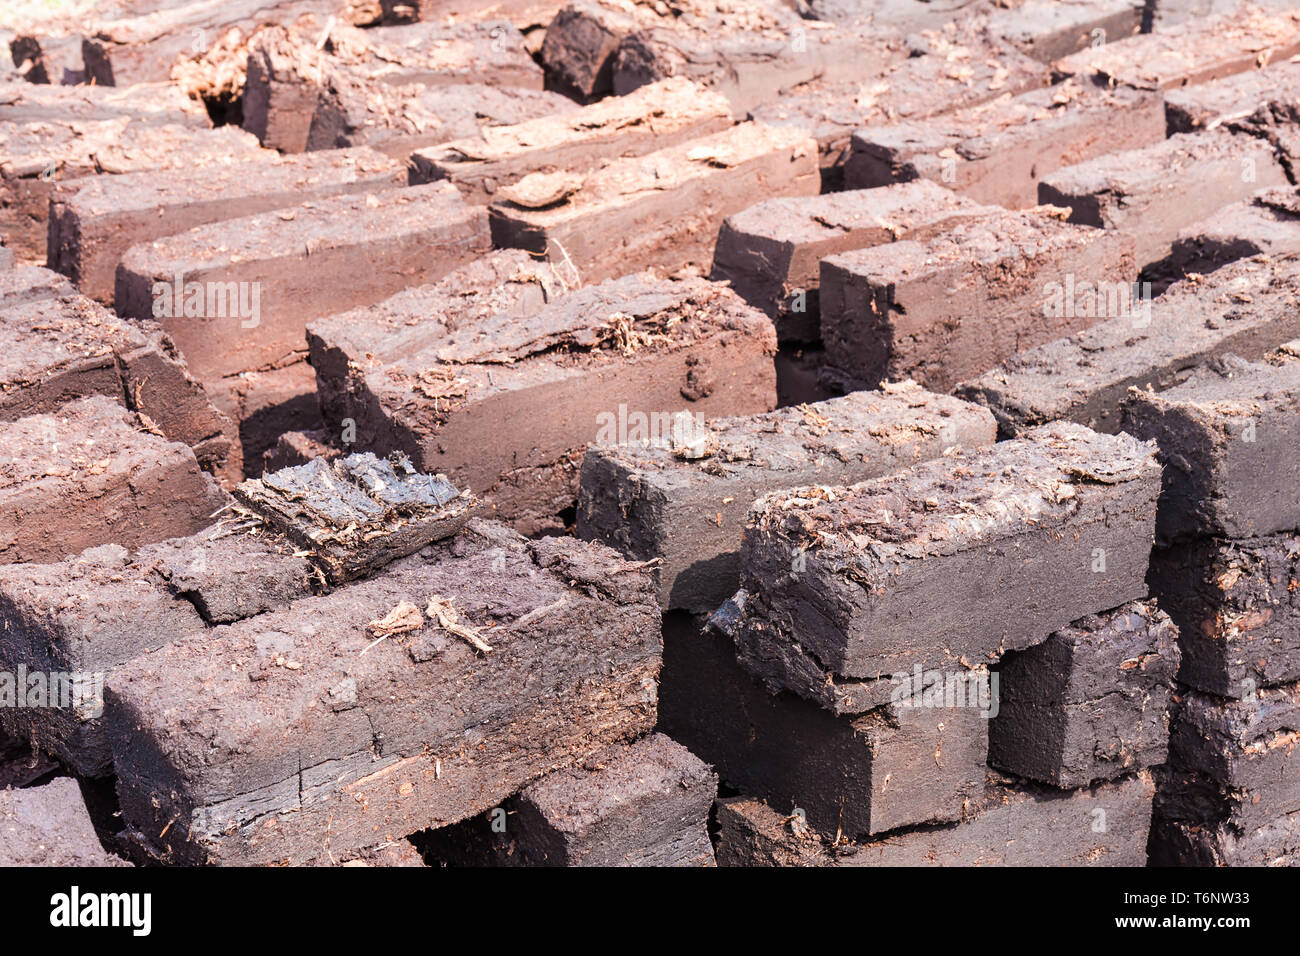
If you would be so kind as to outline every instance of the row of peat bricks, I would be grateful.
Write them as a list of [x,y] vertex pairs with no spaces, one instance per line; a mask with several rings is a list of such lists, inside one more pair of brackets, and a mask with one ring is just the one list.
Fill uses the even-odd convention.
[[[610,4],[576,4],[555,14],[540,45],[532,21],[329,28],[277,3],[244,43],[198,58],[209,69],[225,55],[244,72],[244,131],[209,125],[164,67],[175,36],[107,27],[80,49],[102,86],[3,86],[2,389],[0,658],[8,675],[108,675],[103,705],[0,707],[7,752],[0,803],[7,862],[650,864],[1281,864],[1300,853],[1300,795],[1292,768],[1300,717],[1300,346],[1300,233],[1293,174],[1300,100],[1296,15],[1250,8],[1078,50],[1099,22],[1121,37],[1139,27],[1131,7],[1098,1],[1065,30],[1026,5],[1014,31],[987,11],[913,35],[847,22],[811,30],[760,4],[747,28],[705,3],[672,27]],[[1140,275],[1167,291],[1152,299],[1114,294]],[[751,47],[775,27],[780,55]]]

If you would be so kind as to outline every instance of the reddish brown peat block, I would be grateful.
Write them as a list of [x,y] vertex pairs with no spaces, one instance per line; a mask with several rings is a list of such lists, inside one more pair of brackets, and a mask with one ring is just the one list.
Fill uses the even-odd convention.
[[741,296],[773,318],[781,341],[815,342],[820,340],[819,277],[820,259],[836,253],[888,244],[901,239],[923,241],[965,220],[995,214],[994,208],[981,206],[928,181],[916,181],[875,189],[866,189],[804,197],[789,197],[761,201],[726,219],[719,233],[711,271],[712,278],[729,282]]
[[1176,387],[1154,395],[1136,391],[1123,405],[1121,428],[1130,435],[1157,443],[1164,472],[1164,486],[1159,505],[1157,536],[1161,543],[1202,535],[1247,538],[1300,528],[1300,357],[1280,352],[1268,362],[1250,363],[1231,355],[1195,373]]
[[346,418],[356,425],[355,407],[365,388],[364,378],[368,370],[419,352],[463,325],[501,315],[525,320],[566,291],[566,285],[549,263],[538,261],[522,250],[498,250],[487,253],[432,284],[410,288],[379,303],[311,321],[306,328],[310,362],[315,371],[317,397],[329,433],[345,444],[355,444],[357,437],[343,438]]
[[1230,203],[1247,199],[1259,189],[1287,184],[1286,173],[1268,142],[1245,134],[1219,129],[1202,133],[1177,134],[1157,145],[1097,158],[1050,173],[1039,182],[1038,201],[1071,209],[1069,221],[1107,230],[1120,230],[1136,237],[1135,255],[1139,266],[1148,266],[1169,256],[1179,231]]
[[404,157],[411,149],[473,134],[482,125],[515,123],[540,113],[573,111],[573,103],[558,94],[541,91],[541,70],[522,49],[522,37],[506,23],[425,24],[391,30],[330,30],[330,53],[320,50],[317,33],[272,27],[260,32],[252,42],[242,103],[244,128],[255,134],[263,145],[289,153],[369,144],[395,157]]
[[955,394],[990,407],[1004,436],[1057,419],[1076,421],[1109,434],[1120,429],[1120,407],[1130,388],[1161,391],[1176,385],[1200,364],[1229,352],[1255,360],[1300,334],[1300,275],[1294,260],[1251,259],[1177,284],[1153,299],[1139,285],[1136,296],[1130,286],[1077,289],[1077,303],[1115,302],[1100,309],[1115,316],[1074,335],[1017,354],[995,369],[958,387]]
[[0,272],[0,421],[10,421],[30,414],[54,412],[71,399],[97,394],[107,396],[138,413],[142,429],[191,446],[201,466],[227,481],[240,477],[240,456],[232,422],[215,409],[178,355],[174,344],[153,321],[130,323],[75,292],[65,278],[36,266]]
[[134,247],[126,252],[118,269],[115,299],[118,312],[133,318],[157,318],[188,358],[195,375],[210,383],[245,370],[280,367],[301,358],[306,350],[305,323],[337,309],[381,301],[404,287],[436,280],[488,250],[487,217],[483,209],[466,204],[451,184],[439,184],[322,198],[278,211],[225,220]]
[[456,184],[471,201],[490,203],[497,191],[534,172],[589,171],[605,160],[659,151],[676,143],[718,132],[732,125],[731,111],[725,99],[685,80],[672,78],[642,88],[626,96],[609,98],[579,109],[553,116],[539,116],[511,126],[486,128],[473,135],[414,152],[411,157],[413,183],[447,179]]
[[0,463],[0,512],[4,517],[0,541],[0,563],[56,559],[94,545],[116,543],[132,546],[192,532],[208,524],[227,499],[209,475],[202,472],[189,446],[143,431],[136,416],[111,399],[98,395],[71,402],[55,411],[26,416],[2,425],[5,453]]
[[522,248],[568,266],[587,283],[655,266],[669,273],[692,265],[704,271],[709,267],[721,221],[764,197],[814,195],[819,186],[815,143],[799,130],[749,123],[637,157],[616,160],[588,175],[561,172],[531,174],[501,193],[490,208],[493,241],[496,246]]
[[136,173],[58,185],[51,198],[49,266],[69,276],[83,293],[106,303],[112,300],[116,268],[123,254],[133,245],[186,231],[200,225],[285,207],[326,196],[370,191],[401,185],[405,178],[401,164],[365,148],[277,158],[268,155],[246,163],[215,162],[196,175],[196,167],[159,173]]
[[[412,344],[349,371],[344,387],[331,386],[332,403],[354,424],[357,447],[383,452],[403,450],[421,470],[446,473],[458,486],[471,488],[500,517],[527,531],[557,526],[557,516],[577,500],[579,461],[588,442],[620,440],[652,426],[663,431],[677,413],[706,417],[768,411],[775,405],[775,379],[771,358],[777,344],[770,321],[724,286],[701,279],[667,280],[638,273],[562,294],[521,321],[518,305],[501,312],[483,310],[436,337],[420,325],[408,331]],[[540,291],[531,278],[512,284],[519,293]]]
[[[12,673],[20,667],[43,673],[94,674],[99,687],[106,671],[175,640],[187,640],[209,629],[288,607],[293,602],[378,569],[462,528],[474,504],[439,476],[416,475],[405,465],[356,454],[327,465],[319,461],[244,483],[236,491],[240,505],[220,509],[224,517],[198,533],[140,547],[132,554],[118,545],[103,545],[53,564],[12,564],[0,568],[0,619],[3,623],[0,658]],[[0,720],[7,729],[90,776],[106,774],[113,767],[100,694],[97,707],[6,708]]]
[[844,165],[853,133],[871,127],[916,121],[1010,96],[1048,85],[1049,70],[1009,47],[981,35],[965,42],[955,37],[933,34],[914,38],[909,57],[880,64],[878,75],[869,84],[856,80],[834,81],[824,77],[787,87],[780,96],[753,108],[748,115],[755,121],[809,130],[819,143],[824,191],[840,189],[844,184]]
[[922,121],[875,125],[855,133],[843,173],[847,188],[869,188],[892,182],[929,179],[979,201],[1015,208],[1034,206],[1039,200],[1038,182],[1046,175],[1062,167],[1126,149],[1144,148],[1164,139],[1165,115],[1160,93],[1125,88],[1105,90],[1071,81]]
[[0,227],[6,235],[6,242],[29,261],[46,263],[51,196],[76,187],[89,177],[181,168],[187,171],[207,165],[256,162],[264,157],[254,138],[236,129],[211,130],[190,122],[185,114],[164,117],[174,122],[162,124],[152,119],[127,116],[85,120],[45,119],[38,122],[7,120],[0,111]]
[[1052,64],[1057,76],[1071,76],[1100,84],[1121,85],[1144,89],[1168,89],[1197,84],[1267,66],[1300,53],[1300,12],[1292,10],[1266,10],[1246,4],[1233,13],[1193,19],[1157,32],[1120,39],[1074,53]]
[[1014,353],[1095,324],[1101,316],[1093,309],[1079,307],[1063,290],[1077,282],[1127,287],[1136,276],[1131,236],[1066,224],[1036,211],[1004,213],[961,223],[934,238],[901,242],[832,255],[822,260],[820,287],[821,327],[829,376],[845,388],[869,387],[888,379],[911,378],[930,389],[946,391],[966,377],[988,370]]

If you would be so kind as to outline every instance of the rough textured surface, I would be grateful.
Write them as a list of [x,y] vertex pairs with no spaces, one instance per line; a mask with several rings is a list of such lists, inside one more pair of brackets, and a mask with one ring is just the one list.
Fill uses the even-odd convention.
[[[383,575],[258,618],[215,629],[203,639],[176,643],[115,670],[109,680],[109,721],[124,820],[140,842],[165,860],[217,863],[304,863],[468,818],[491,807],[532,780],[651,729],[662,648],[650,577],[602,546],[558,539],[529,542],[493,524],[472,523],[457,537],[390,566]],[[404,600],[423,604],[443,600],[438,619],[384,626]],[[493,648],[484,654],[442,623],[449,605],[457,627],[481,634]]]
[[263,145],[289,153],[369,144],[394,157],[402,157],[412,149],[473,135],[481,126],[516,123],[539,113],[573,111],[573,103],[558,94],[541,91],[542,72],[523,49],[523,37],[510,24],[499,22],[434,23],[364,31],[338,26],[328,31],[328,50],[321,47],[316,33],[278,26],[265,27],[251,42],[242,104],[244,128],[255,134]]
[[[0,263],[0,302],[7,308],[14,308],[30,302],[62,296],[73,296],[78,293],[66,278],[41,266],[20,264],[10,256],[7,262]],[[8,247],[0,247],[9,252]]]
[[471,495],[460,492],[441,475],[417,474],[406,458],[383,460],[365,452],[327,461],[319,459],[246,481],[233,490],[235,499],[299,547],[310,553],[329,579],[336,583],[366,575],[441,538],[451,537],[464,526],[476,505]]
[[1023,3],[994,11],[988,19],[988,28],[1037,60],[1051,62],[1090,47],[1119,40],[1139,33],[1142,23],[1143,3],[1138,0],[1029,0]]
[[911,378],[936,391],[947,391],[964,378],[985,371],[1019,351],[1095,324],[1100,316],[1052,294],[1073,276],[1092,282],[1127,282],[1135,272],[1131,237],[1068,225],[1031,211],[1009,212],[963,223],[928,241],[908,241],[829,256],[822,261],[820,291],[821,325],[829,375],[845,387],[869,387],[885,380]]
[[910,50],[925,49],[923,41],[935,35],[951,35],[956,27],[982,26],[982,17],[994,8],[994,4],[977,3],[961,8],[979,15],[972,23],[954,22],[952,9],[937,9],[924,0],[845,0],[808,0],[798,6],[803,16],[839,26],[857,26],[867,21],[887,29],[920,31],[908,37],[912,44]]
[[1179,663],[1178,633],[1168,616],[1149,601],[1086,618],[1051,635],[1043,644],[1005,656],[999,667],[998,713],[989,726],[989,763],[1000,770],[1062,788],[1078,788],[1164,763],[1168,747],[1167,711]]
[[413,844],[408,839],[400,839],[349,854],[347,859],[339,860],[336,865],[348,867],[423,867],[427,865]]
[[[0,642],[0,660],[10,673],[22,665],[33,671],[96,675],[169,642],[199,634],[208,625],[239,620],[281,607],[312,592],[311,567],[285,544],[250,528],[237,533],[221,522],[189,537],[172,539],[142,548],[133,556],[117,544],[93,548],[55,564],[17,564],[0,567],[0,614],[6,639]],[[0,724],[88,776],[99,776],[111,771],[112,757],[104,729],[101,699],[84,709],[7,709],[0,713]]]
[[[127,550],[115,545],[104,545],[55,564],[9,564],[0,569],[0,610],[5,628],[0,650],[5,672],[67,675],[72,693],[42,706],[0,709],[0,727],[55,757],[86,777],[100,777],[111,772],[113,760],[103,726],[103,674],[112,667],[160,644],[203,631],[203,620],[191,605],[175,599],[158,576],[131,561]],[[79,686],[83,696],[73,696]]]
[[139,414],[143,429],[190,446],[202,467],[223,479],[239,478],[241,459],[233,422],[214,407],[202,387],[193,379],[170,338],[151,320],[130,323],[76,293],[63,277],[35,266],[0,273],[0,422],[55,411],[70,400],[95,394],[107,396]]
[[1049,70],[1005,44],[980,34],[964,37],[949,24],[949,29],[911,36],[908,57],[880,62],[871,68],[869,77],[859,76],[838,81],[823,77],[789,85],[781,93],[750,110],[750,118],[767,124],[808,129],[818,141],[824,190],[835,190],[843,186],[843,168],[853,132],[870,127],[919,120],[1010,96],[1048,85]]
[[1239,819],[1240,803],[1209,777],[1193,772],[1166,772],[1160,776],[1153,814],[1149,861],[1152,866],[1188,866],[1211,867],[1240,866],[1294,866],[1300,863],[1300,811],[1282,814],[1257,826],[1243,826]]
[[622,15],[594,3],[580,2],[569,4],[558,12],[547,28],[545,41],[539,53],[549,85],[580,102],[586,102],[612,92],[613,61],[622,36],[631,30],[635,22],[630,16]]
[[[578,491],[578,466],[584,446],[603,435],[631,434],[634,413],[659,423],[682,411],[707,417],[769,411],[776,402],[771,356],[776,344],[770,321],[723,286],[698,279],[671,281],[635,274],[564,294],[523,321],[509,311],[472,319],[393,362],[368,361],[350,382],[343,410],[355,424],[357,446],[381,452],[403,450],[422,471],[445,473],[458,487],[470,489],[501,517],[528,531],[556,526],[556,515],[573,505]],[[494,436],[485,446],[484,428]]]
[[664,667],[660,683],[660,729],[714,766],[725,784],[764,798],[782,809],[803,809],[808,824],[827,836],[861,836],[929,822],[959,819],[964,803],[978,792],[984,779],[989,720],[974,708],[884,707],[857,716],[838,716],[818,704],[788,693],[776,694],[737,662],[731,638],[702,627],[702,618],[675,612],[664,617]]
[[549,263],[538,261],[522,250],[496,250],[476,258],[472,263],[455,270],[436,283],[405,290],[382,302],[310,322],[307,327],[308,358],[315,371],[317,391],[322,414],[334,436],[340,436],[354,396],[364,393],[366,369],[416,354],[461,327],[499,315],[527,319],[566,291],[564,280]]
[[1228,701],[1192,690],[1181,694],[1171,722],[1169,767],[1177,773],[1192,772],[1213,782],[1220,790],[1219,800],[1225,816],[1239,832],[1248,832],[1270,825],[1281,816],[1300,812],[1300,776],[1295,771],[1297,742],[1300,738],[1300,685],[1293,684],[1272,688],[1260,688],[1251,699]]
[[405,177],[403,165],[366,148],[305,156],[261,157],[251,162],[190,163],[183,169],[92,178],[56,187],[50,199],[49,266],[72,278],[81,291],[105,303],[112,298],[116,266],[127,249],[136,244],[179,233],[200,225],[281,208],[332,195],[370,191],[403,184]]
[[534,173],[517,182],[490,206],[493,243],[499,247],[522,248],[572,269],[586,283],[654,266],[669,272],[693,265],[705,271],[712,259],[718,230],[725,218],[764,197],[815,195],[819,185],[815,143],[799,130],[749,123],[640,156],[618,159],[591,173]]
[[361,55],[373,63],[377,77],[388,82],[416,82],[434,85],[453,83],[480,83],[494,86],[541,89],[543,85],[543,72],[526,50],[524,35],[507,19],[503,18],[479,18],[455,22],[433,18],[415,25],[396,27],[380,27],[352,33],[368,42],[370,49]]
[[56,412],[31,415],[1,426],[0,513],[5,517],[0,532],[0,563],[57,559],[95,545],[113,543],[133,546],[194,532],[207,525],[227,498],[210,478],[200,470],[191,448],[143,431],[134,415],[110,399],[95,396],[70,402]]
[[[165,81],[184,67],[201,63],[208,57],[207,38],[220,38],[212,47],[238,49],[261,24],[272,19],[290,21],[309,14],[324,22],[324,16],[338,12],[336,0],[224,0],[218,3],[204,2],[187,4],[175,9],[147,9],[77,22],[76,27],[83,37],[82,51],[87,81],[98,85],[125,87],[140,83]],[[196,50],[196,37],[205,39]]]
[[1300,54],[1300,10],[1265,10],[1245,4],[1238,12],[1196,19],[1153,33],[1122,39],[1064,57],[1052,65],[1057,74],[1106,83],[1154,89],[1179,87],[1204,82],[1261,67]]
[[1129,305],[1115,317],[1076,334],[1017,354],[993,371],[958,386],[955,394],[991,408],[1004,437],[1055,419],[1076,421],[1108,434],[1120,430],[1120,405],[1130,388],[1160,391],[1173,387],[1199,365],[1229,352],[1255,360],[1300,333],[1300,274],[1295,261],[1254,259],[1228,266],[1206,277],[1179,282],[1154,300],[1129,293]]
[[1246,119],[1262,106],[1294,109],[1300,98],[1300,62],[1274,62],[1264,69],[1253,70],[1211,82],[1167,90],[1164,95],[1168,130],[1169,134],[1191,132]]
[[[139,573],[164,583],[172,597],[190,603],[207,625],[230,623],[283,607],[313,592],[320,584],[309,561],[287,540],[274,533],[269,527],[244,520],[233,523],[229,517],[189,538],[178,538],[146,546],[135,555],[132,566]],[[136,655],[146,648],[136,647],[123,657]]]
[[264,158],[255,138],[233,129],[210,130],[176,116],[176,122],[161,125],[151,119],[122,116],[90,119],[71,119],[62,113],[35,120],[5,119],[0,107],[0,227],[8,242],[23,259],[44,263],[47,258],[47,238],[50,197],[99,175],[185,169],[217,163],[256,162]]
[[1157,145],[1093,159],[1050,173],[1039,182],[1038,201],[1071,209],[1069,221],[1108,230],[1120,230],[1135,236],[1137,265],[1146,266],[1168,257],[1180,231],[1233,202],[1245,200],[1261,188],[1286,185],[1285,173],[1268,142],[1223,128],[1210,131],[1175,135]]
[[1152,552],[1150,579],[1152,592],[1179,627],[1182,652],[1179,682],[1225,698],[1249,698],[1256,688],[1300,680],[1300,558],[1300,536],[1292,533],[1243,540],[1203,539]]
[[820,340],[819,275],[820,260],[827,255],[905,240],[924,241],[965,220],[993,214],[996,210],[978,205],[932,183],[923,181],[895,184],[885,188],[763,200],[726,219],[719,234],[712,265],[712,278],[729,281],[738,294],[773,318],[781,341],[815,342]]
[[902,44],[894,31],[846,24],[842,29],[816,29],[789,5],[771,0],[751,0],[745,3],[684,3],[673,7],[618,3],[607,0],[579,0],[564,7],[548,25],[539,57],[551,86],[584,103],[610,92],[625,95],[648,83],[671,76],[684,76],[705,84],[726,96],[739,113],[777,97],[784,87],[821,76],[836,82],[860,76],[860,63],[883,64],[903,57]]
[[[1234,12],[1242,6],[1241,0],[1151,0],[1144,12],[1144,28],[1154,32],[1160,32],[1201,17]],[[1285,9],[1291,6],[1290,0],[1254,0],[1253,6],[1263,9]]]
[[[405,287],[434,281],[470,261],[489,246],[485,211],[465,203],[453,186],[444,183],[319,199],[286,209],[225,220],[131,247],[122,257],[116,280],[115,306],[122,315],[135,318],[156,317],[188,358],[193,372],[206,383],[243,371],[282,366],[302,357],[306,349],[303,330],[310,319],[383,300]],[[199,302],[192,301],[192,288],[201,293]],[[182,276],[182,289],[176,290],[177,275]]]
[[842,485],[873,478],[943,454],[952,447],[974,448],[993,443],[995,428],[990,414],[904,382],[875,392],[858,392],[838,399],[741,418],[716,419],[682,434],[675,445],[671,437],[589,447],[583,461],[577,515],[577,535],[605,542],[632,558],[659,561],[655,568],[662,606],[700,613],[714,610],[738,585],[737,557],[745,515],[756,498],[777,489],[813,484]]
[[74,120],[107,120],[123,118],[146,121],[156,126],[178,125],[208,128],[211,122],[204,108],[170,83],[144,84],[122,89],[85,84],[71,85],[36,84],[0,78],[0,122],[26,123]]
[[1268,362],[1250,363],[1229,355],[1198,371],[1174,388],[1153,395],[1136,390],[1123,404],[1121,428],[1130,435],[1157,443],[1165,477],[1157,514],[1157,540],[1160,544],[1205,534],[1245,539],[1300,527],[1300,359],[1282,354]]
[[1181,274],[1207,273],[1239,259],[1260,255],[1292,259],[1300,257],[1300,200],[1293,186],[1258,191],[1250,200],[1225,206],[1203,222],[1188,227],[1181,232],[1171,248],[1173,264]]
[[[175,616],[169,622],[179,633],[203,626],[193,607],[173,602],[159,578],[143,568],[131,568],[130,551],[116,544],[95,546],[55,564],[11,564],[0,567],[3,584],[6,639],[2,645],[10,664],[27,654],[51,665],[106,667],[139,653],[142,637],[157,621],[143,622],[157,608],[159,614]],[[127,626],[135,618],[137,625]],[[60,634],[71,635],[66,641]]]
[[482,817],[430,833],[422,842],[425,854],[444,864],[467,866],[645,866],[662,867],[714,866],[714,855],[706,824],[718,787],[717,777],[708,765],[663,734],[654,734],[630,744],[622,744],[588,758],[582,765],[551,774],[530,785],[500,808]]
[[[1243,763],[1300,731],[1278,695],[1300,686],[1300,523],[1288,371],[1300,361],[1300,7],[1292,0],[1145,0],[1139,36],[1137,0],[170,0],[14,0],[0,17],[0,338],[0,429],[40,426],[0,456],[0,470],[48,492],[49,516],[0,529],[0,699],[10,670],[86,670],[109,677],[104,709],[0,703],[0,785],[32,786],[74,772],[100,840],[132,863],[395,865],[708,862],[722,822],[704,806],[714,789],[791,815],[741,852],[799,862],[1142,863],[1147,772],[1162,783],[1151,859],[1190,864],[1300,862],[1300,801],[1289,756]],[[93,483],[123,464],[130,508],[167,465],[139,439],[177,450],[198,482],[139,508],[143,525],[214,496],[195,533],[4,563],[5,540],[81,547],[85,532],[120,538]],[[661,723],[721,766],[634,757],[657,730],[659,643],[670,637]],[[122,440],[75,447],[48,434],[89,398],[115,411]],[[1037,206],[1041,185],[1093,165],[1104,173],[1078,203]],[[1168,758],[1168,706],[1182,710],[1181,764]],[[1243,733],[1263,692],[1275,728]]]
[[89,867],[120,867],[128,864],[104,850],[98,839],[76,781],[69,777],[61,777],[39,787],[19,790],[0,790],[0,866]]
[[1127,89],[1105,90],[1070,81],[1046,89],[1036,90],[924,121],[873,126],[855,133],[843,174],[847,188],[870,188],[894,182],[928,178],[981,202],[1015,208],[1034,206],[1039,200],[1038,184],[1043,177],[1061,168],[1122,150],[1141,148],[1161,141],[1166,134],[1162,97],[1157,93]]
[[608,98],[580,109],[554,116],[538,116],[511,126],[489,127],[472,136],[414,152],[411,157],[413,183],[447,179],[457,185],[470,201],[488,203],[499,190],[534,172],[588,171],[604,160],[650,153],[693,138],[715,133],[731,125],[731,111],[725,99],[681,78],[669,78],[624,96]]
[[784,816],[768,804],[742,796],[719,801],[717,812],[719,826],[718,861],[725,866],[1144,866],[1154,787],[1150,774],[1144,771],[1123,780],[1067,792],[1031,787],[992,775],[980,796],[970,802],[963,820],[955,825],[886,835],[876,840],[851,841],[830,847],[791,816]]
[[303,147],[307,151],[367,146],[395,159],[404,160],[411,151],[451,140],[470,136],[484,129],[515,124],[540,114],[563,114],[575,112],[574,104],[558,94],[537,90],[471,85],[435,86],[369,86],[335,73],[322,93],[323,104],[316,110]]
[[[910,671],[917,662],[929,667],[973,666],[1036,643],[1072,621],[1143,596],[1160,472],[1151,447],[1126,436],[1103,436],[1071,423],[1054,423],[984,451],[951,455],[891,476],[832,491],[809,487],[771,494],[755,503],[741,551],[742,588],[763,594],[779,620],[787,621],[801,645],[830,672],[862,679]],[[1018,609],[1013,619],[1005,615],[1008,605]]]
[[[543,84],[542,71],[525,50],[523,35],[505,20],[478,20],[466,22],[428,22],[399,27],[381,27],[364,30],[333,24],[324,44],[319,43],[321,31],[304,29],[298,24],[264,26],[249,43],[244,116],[246,130],[257,125],[262,132],[283,122],[274,112],[286,103],[278,98],[280,84],[301,88],[309,85],[319,97],[325,75],[344,69],[371,86],[439,86],[467,84],[540,90]],[[293,151],[292,145],[276,143],[276,148]],[[302,94],[302,88],[283,92]]]
[[725,95],[739,113],[776,98],[790,85],[819,78],[835,81],[861,77],[861,62],[878,67],[900,57],[897,37],[882,29],[810,30],[792,11],[775,2],[751,2],[721,7],[715,15],[698,18],[676,17],[663,24],[643,24],[621,39],[611,72],[612,91],[621,96],[658,79],[675,75],[689,76]]

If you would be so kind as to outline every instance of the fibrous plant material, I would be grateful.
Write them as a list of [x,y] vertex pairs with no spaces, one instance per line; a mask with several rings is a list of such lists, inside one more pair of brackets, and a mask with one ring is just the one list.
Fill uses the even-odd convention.
[[234,491],[235,499],[311,555],[333,583],[367,575],[400,557],[413,553],[431,542],[456,534],[476,507],[472,496],[459,491],[441,475],[419,474],[404,457],[386,461],[366,452],[328,461],[318,459],[241,483]]

